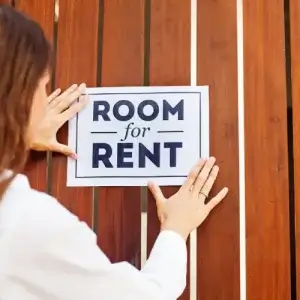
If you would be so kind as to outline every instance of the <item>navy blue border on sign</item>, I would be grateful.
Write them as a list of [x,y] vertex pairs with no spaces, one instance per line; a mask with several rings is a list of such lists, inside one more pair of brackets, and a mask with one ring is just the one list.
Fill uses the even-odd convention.
[[[199,94],[199,99],[200,103],[199,108],[199,128],[200,132],[199,147],[199,157],[201,157],[201,137],[202,139],[201,132],[201,110],[202,106],[201,97],[201,92],[152,92],[136,93],[133,92],[129,93],[99,93],[89,94],[92,95],[122,95],[141,94],[139,95],[148,94]],[[85,178],[89,179],[100,178],[150,178],[184,178],[187,176],[185,175],[166,175],[144,176],[78,176],[77,173],[78,168],[77,163],[77,159],[75,162],[75,178]],[[76,136],[75,153],[77,153],[78,147],[78,114],[76,114]]]

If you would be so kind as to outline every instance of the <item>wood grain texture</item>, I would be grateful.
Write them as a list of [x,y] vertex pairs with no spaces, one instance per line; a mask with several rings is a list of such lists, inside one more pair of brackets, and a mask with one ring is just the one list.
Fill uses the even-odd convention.
[[39,23],[42,27],[49,41],[51,42],[53,41],[54,29],[54,1],[52,0],[42,0],[44,1],[36,0],[17,0],[15,3],[15,8],[28,15],[33,19]]
[[[97,78],[98,22],[98,17],[99,1],[95,0],[89,0],[88,6],[84,0],[65,0],[60,1],[58,27],[57,55],[56,78],[56,86],[63,89],[68,88],[71,84],[84,82],[89,86],[95,86]],[[64,205],[81,219],[91,225],[93,212],[92,209],[92,188],[72,188],[66,187],[66,168],[67,158],[60,155],[54,155],[52,160],[52,193]],[[67,126],[64,126],[59,135],[59,140],[67,144]]]
[[[190,1],[174,0],[151,0],[150,25],[150,47],[149,84],[152,86],[165,86],[190,85]],[[160,225],[157,217],[155,201],[149,191],[148,196],[148,250],[151,250],[156,239],[160,229]],[[176,187],[164,187],[162,189],[165,196],[169,197],[179,189]],[[189,299],[189,286],[180,299]],[[172,249],[166,249],[166,251],[172,251]]]
[[220,170],[219,176],[211,194],[212,196],[225,186],[229,186],[230,193],[224,202],[212,212],[210,216],[198,230],[198,299],[221,300],[239,300],[239,208],[238,160],[237,97],[237,63],[236,0],[230,0],[202,1],[198,0],[198,58],[197,69],[199,85],[209,85],[210,103],[210,154],[216,157]]
[[247,300],[259,300],[263,299],[282,300],[290,299],[289,201],[287,138],[287,111],[285,65],[284,21],[283,0],[269,1],[251,0],[253,1],[244,1],[244,25],[245,111],[246,205],[247,263]]
[[[244,0],[244,41],[246,194],[247,278],[247,300],[295,300],[290,298],[290,262],[287,131],[285,54],[284,35],[284,0],[268,1]],[[85,82],[90,86],[122,86],[143,85],[147,76],[151,85],[190,85],[190,0],[150,0],[150,42],[144,43],[145,32],[144,19],[145,0],[122,1],[118,0],[60,0],[57,49],[56,87],[67,88],[70,84]],[[198,85],[210,85],[210,148],[220,167],[220,175],[212,195],[224,185],[229,186],[230,192],[225,202],[218,207],[198,230],[198,253],[197,298],[203,300],[240,300],[239,243],[239,203],[237,81],[238,76],[237,59],[236,0],[202,1],[198,0]],[[140,240],[141,194],[139,188],[97,188],[96,228],[99,245],[113,262],[126,260],[138,267],[140,260]],[[300,179],[300,118],[297,113],[300,109],[300,24],[300,3],[290,0],[291,46],[294,142],[296,238],[300,239],[300,189],[298,183]],[[66,158],[55,154],[52,161],[52,194],[82,220],[92,226],[93,212],[93,188],[66,188]],[[15,0],[16,7],[41,23],[50,41],[54,39],[54,0]],[[45,154],[39,153],[38,157],[34,156],[25,169],[33,187],[44,191],[46,187],[46,167]],[[148,251],[152,248],[159,231],[159,227],[154,200],[148,192]],[[300,285],[300,243],[296,241],[298,300]],[[59,134],[59,141],[67,143],[67,125]],[[98,44],[99,33],[98,28],[99,22],[103,22],[103,30],[101,49]],[[163,187],[166,198],[176,192],[178,188]],[[148,55],[149,49],[149,74],[145,73],[144,55]],[[189,288],[187,288],[180,300],[189,300]],[[99,20],[99,12],[102,8],[103,3],[103,20]],[[0,0],[0,4],[13,2],[8,0]]]
[[[144,26],[144,0],[138,0],[124,1],[110,0],[104,2],[104,12],[101,83],[102,86],[139,86],[143,84]],[[141,221],[141,195],[139,187],[101,187],[99,190],[99,196],[97,208],[98,220],[97,226],[98,240],[99,245],[113,262],[120,261],[128,261],[138,267],[140,265]]]
[[292,87],[292,102],[293,124],[293,149],[294,171],[294,187],[295,219],[295,224],[296,266],[296,274],[297,298],[299,300],[300,298],[300,184],[299,186],[300,178],[300,118],[299,114],[300,108],[300,57],[299,53],[300,49],[300,25],[299,21],[300,15],[300,5],[299,1],[295,1],[289,0],[290,10],[290,43],[291,65]]
[[12,0],[0,0],[0,5],[3,4],[12,4]]
[[[30,1],[26,0],[18,0],[15,5],[16,9],[17,9],[36,21],[41,25],[47,37],[51,43],[53,42],[54,28],[54,5],[53,0],[43,0],[45,1],[33,0]],[[35,189],[45,192],[47,187],[47,169],[46,152],[35,152],[31,151],[28,161],[25,168],[25,174],[28,176],[31,186]]]

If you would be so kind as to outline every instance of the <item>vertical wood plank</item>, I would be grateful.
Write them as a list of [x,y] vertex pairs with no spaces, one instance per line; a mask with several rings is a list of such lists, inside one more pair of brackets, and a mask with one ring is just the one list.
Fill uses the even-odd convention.
[[[190,1],[174,0],[151,0],[150,25],[150,49],[149,82],[151,86],[161,86],[190,85]],[[156,239],[160,229],[160,225],[157,217],[155,201],[149,191],[148,196],[148,251],[151,250]],[[176,187],[164,187],[162,189],[165,196],[169,197],[179,189]],[[189,299],[189,288],[187,288],[180,299]],[[172,249],[166,249],[166,251],[172,251]]]
[[[85,0],[65,0],[59,2],[58,36],[57,47],[56,86],[64,89],[75,83],[85,82],[89,86],[95,86],[97,78],[98,22],[98,18],[99,0],[89,0],[88,6]],[[92,221],[92,192],[92,188],[72,188],[66,187],[66,157],[53,155],[52,180],[52,189],[53,195],[82,220],[91,225]],[[64,126],[58,137],[61,142],[67,143],[67,126]]]
[[297,298],[299,300],[300,298],[300,202],[300,184],[299,186],[300,178],[300,118],[299,114],[300,108],[300,57],[299,53],[300,49],[300,25],[299,21],[300,15],[300,5],[299,1],[295,1],[289,0],[289,9],[290,39],[291,70],[292,82],[292,103],[291,103],[293,123],[293,148],[294,190],[291,192],[294,192],[295,220],[295,248],[296,278],[293,278],[296,282]]
[[15,8],[28,15],[33,19],[39,23],[42,27],[47,37],[50,42],[53,42],[54,28],[54,1],[52,0],[42,0],[44,1],[36,0],[18,0],[17,2],[16,0]]
[[[33,0],[29,1],[25,0],[18,0],[15,5],[18,10],[24,13],[36,21],[41,25],[44,30],[47,37],[51,43],[53,42],[54,30],[54,4],[53,0],[44,0],[46,1]],[[45,192],[47,186],[46,177],[47,169],[46,152],[31,152],[25,169],[25,173],[28,177],[32,188]]]
[[244,23],[245,109],[245,141],[246,195],[247,265],[247,300],[270,299],[278,300],[285,299],[290,299],[290,273],[289,208],[288,163],[287,144],[287,111],[285,65],[284,21],[283,0],[267,1],[253,0],[255,1],[244,1]]
[[198,299],[239,300],[239,213],[238,160],[237,105],[237,57],[236,0],[218,1],[204,1],[198,0],[198,58],[197,69],[199,85],[209,85],[210,103],[210,154],[216,157],[220,170],[219,177],[213,190],[211,196],[224,186],[228,186],[230,191],[225,201],[213,211],[211,215],[198,230]]
[[[143,69],[144,41],[143,37],[144,31],[144,0],[121,1],[115,0],[104,1],[104,7],[102,61],[101,86],[138,86],[143,85]],[[141,211],[140,188],[136,187],[108,187],[106,188],[99,188],[99,196],[97,212],[98,216],[97,229],[99,244],[104,251],[112,261],[128,261],[139,267],[140,261]]]

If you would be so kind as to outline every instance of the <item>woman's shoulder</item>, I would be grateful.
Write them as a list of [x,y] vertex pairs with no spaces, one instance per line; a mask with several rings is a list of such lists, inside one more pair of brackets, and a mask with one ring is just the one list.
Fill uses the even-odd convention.
[[72,270],[84,276],[94,268],[95,264],[102,265],[109,262],[105,256],[99,249],[96,242],[96,234],[84,223],[79,221],[78,218],[61,205],[56,199],[49,195],[30,188],[28,181],[24,176],[18,175],[11,184],[0,202],[0,289],[11,289],[7,292],[23,296],[27,290],[28,284],[33,282],[37,288],[28,290],[36,292],[37,298],[42,299],[50,289],[50,294],[57,298],[71,299],[71,297],[63,297],[63,295],[70,294],[70,289],[64,289],[76,277],[64,276]]
[[53,197],[45,193],[32,189],[29,184],[28,179],[23,175],[17,175],[8,188],[0,202],[0,232],[13,231],[28,231],[32,234],[44,236],[48,233],[60,230],[69,224],[79,223],[78,218],[70,212]]

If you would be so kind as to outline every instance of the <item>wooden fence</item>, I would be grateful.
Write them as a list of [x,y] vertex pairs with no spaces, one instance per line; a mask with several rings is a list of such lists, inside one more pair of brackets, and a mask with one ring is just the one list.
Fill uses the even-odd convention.
[[[53,45],[56,55],[56,66],[53,78],[52,89],[56,87],[65,88],[74,83],[85,82],[90,86],[190,85],[191,35],[191,24],[197,21],[197,85],[210,85],[210,144],[211,154],[217,157],[221,172],[216,188],[227,184],[231,190],[226,201],[218,208],[197,232],[197,277],[188,279],[189,285],[181,299],[224,300],[300,300],[300,187],[300,127],[300,2],[295,0],[225,0],[35,0],[0,1],[9,2],[41,23]],[[147,249],[151,249],[159,230],[154,201],[146,190],[134,187],[86,188],[66,188],[66,158],[58,155],[33,154],[26,170],[33,187],[52,194],[82,220],[86,221],[97,234],[100,246],[113,262],[126,260],[140,268],[141,258],[141,212],[147,212]],[[67,142],[67,129],[63,128],[59,135],[60,142]],[[197,5],[197,20],[192,20],[191,5]],[[173,193],[177,188],[163,188],[167,195]],[[192,287],[195,279],[197,290],[196,298]]]

